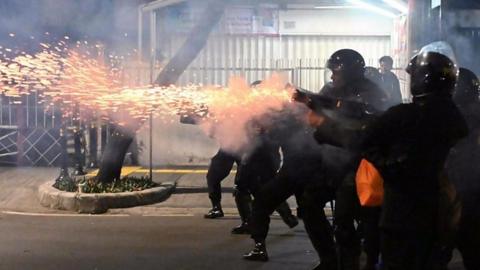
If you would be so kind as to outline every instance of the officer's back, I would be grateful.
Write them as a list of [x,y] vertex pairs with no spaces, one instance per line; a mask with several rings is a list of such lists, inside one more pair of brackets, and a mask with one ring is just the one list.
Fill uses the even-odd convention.
[[[457,141],[467,133],[467,129],[464,119],[452,100],[448,89],[452,88],[448,83],[433,85],[425,83],[423,76],[412,76],[412,92],[415,101],[411,104],[402,104],[391,108],[371,127],[363,148],[367,149],[367,156],[378,168],[385,181],[385,194],[381,225],[390,228],[421,230],[431,230],[435,224],[438,205],[439,177],[449,150]],[[418,85],[428,85],[420,87],[419,93],[415,93],[417,77],[420,77]]]

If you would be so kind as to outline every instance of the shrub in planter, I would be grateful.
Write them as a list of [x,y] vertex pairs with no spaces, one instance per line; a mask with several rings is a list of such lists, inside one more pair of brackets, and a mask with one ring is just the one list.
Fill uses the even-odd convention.
[[57,181],[54,185],[54,187],[62,191],[75,192],[79,191],[85,193],[113,193],[124,192],[139,191],[151,188],[157,186],[158,184],[154,182],[148,177],[138,177],[126,176],[126,177],[116,180],[111,183],[106,183],[98,182],[95,177],[89,178],[84,178],[78,181],[73,180],[69,181],[66,180],[61,182]]

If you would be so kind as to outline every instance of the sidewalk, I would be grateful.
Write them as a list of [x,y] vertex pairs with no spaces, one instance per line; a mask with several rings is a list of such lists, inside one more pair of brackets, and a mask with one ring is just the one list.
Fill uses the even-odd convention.
[[[156,204],[120,209],[110,209],[106,214],[151,215],[204,215],[211,207],[208,197],[208,192],[206,184],[207,167],[163,167],[153,169],[153,180],[158,183],[165,182],[175,182],[177,185],[175,192],[165,201]],[[75,212],[50,209],[41,206],[39,202],[37,190],[39,186],[47,181],[55,179],[59,174],[59,168],[21,167],[0,167],[0,209],[4,211],[13,211],[33,213],[60,213],[70,214]],[[235,169],[222,183],[222,205],[226,216],[238,216],[238,214],[232,194],[233,190]],[[149,173],[149,169],[138,167],[124,167],[122,171],[123,175],[141,176]],[[291,207],[295,209],[296,203],[292,197],[289,201]],[[91,171],[88,175],[94,175],[96,171]]]
[[[208,197],[205,178],[206,174],[206,167],[176,167],[174,168],[162,168],[154,169],[153,174],[153,180],[158,183],[163,182],[177,182],[177,187],[175,193],[167,200],[157,204],[121,209],[111,209],[107,214],[111,213],[113,214],[122,213],[134,215],[145,214],[154,214],[159,210],[181,214],[198,214],[206,212],[210,207],[210,203]],[[55,179],[59,174],[59,168],[24,167],[0,167],[0,209],[4,211],[13,211],[35,213],[72,213],[67,211],[55,210],[43,207],[39,203],[37,191],[39,186],[47,181]],[[234,201],[232,196],[233,186],[233,173],[222,182],[223,199],[222,203],[227,214],[235,215],[237,214]],[[137,167],[124,167],[121,174],[135,175],[139,176],[148,174],[148,169]],[[94,175],[94,171],[89,173]]]
[[56,178],[59,174],[59,168],[53,168],[21,167],[0,167],[0,209],[4,211],[13,211],[39,213],[54,213],[60,211],[42,207],[38,199],[37,191],[39,186],[45,182]]

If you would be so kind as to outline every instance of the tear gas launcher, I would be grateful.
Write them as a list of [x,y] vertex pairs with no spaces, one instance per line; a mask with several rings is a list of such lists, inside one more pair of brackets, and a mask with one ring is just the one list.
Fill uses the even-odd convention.
[[353,128],[364,125],[365,124],[376,119],[379,113],[373,106],[362,102],[349,100],[313,93],[307,90],[301,88],[297,88],[293,97],[295,101],[303,103],[309,108],[317,114],[326,116],[334,120],[340,121],[344,124]]

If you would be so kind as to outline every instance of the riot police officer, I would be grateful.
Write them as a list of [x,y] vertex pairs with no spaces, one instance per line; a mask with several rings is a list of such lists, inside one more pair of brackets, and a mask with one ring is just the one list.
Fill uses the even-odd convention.
[[374,164],[384,179],[384,198],[380,226],[382,235],[381,251],[385,270],[409,269],[414,270],[432,269],[429,260],[439,236],[440,217],[439,210],[440,190],[442,183],[441,173],[449,150],[456,142],[467,134],[468,130],[464,119],[452,100],[451,95],[457,79],[457,68],[450,55],[450,49],[442,43],[434,43],[424,48],[410,61],[407,71],[411,77],[411,93],[413,97],[413,104],[402,104],[391,108],[367,129],[365,139],[362,146],[364,157]]
[[[212,157],[206,176],[208,191],[208,195],[212,205],[212,207],[204,217],[210,219],[223,217],[224,215],[221,205],[221,183],[230,173],[235,163],[239,169],[243,153],[239,152],[235,153],[220,148],[218,152]],[[247,229],[246,222],[249,217],[250,213],[248,209],[250,204],[250,195],[241,197],[237,196],[234,190],[234,195],[236,199],[236,203],[242,223],[239,227],[232,230],[232,233],[244,233]],[[252,88],[258,85],[262,82],[258,80],[251,83]],[[198,120],[192,117],[189,122],[196,123]]]
[[313,130],[306,125],[304,119],[307,109],[297,104],[289,104],[281,111],[284,112],[272,118],[272,127],[269,133],[271,140],[278,142],[282,149],[283,155],[283,165],[275,178],[264,185],[254,200],[251,224],[252,238],[255,243],[254,249],[244,255],[244,260],[267,261],[268,257],[265,241],[268,233],[270,219],[269,216],[277,206],[291,196],[295,195],[298,206],[298,215],[302,218],[309,237],[321,260],[321,269],[336,269],[336,257],[332,229],[323,209],[326,203],[332,199],[334,195],[332,189],[325,180],[330,178],[325,176],[322,148],[312,139]]
[[[447,166],[448,178],[452,181],[461,200],[462,205],[460,222],[456,239],[456,246],[462,254],[464,266],[467,270],[480,269],[480,212],[478,206],[480,203],[480,167],[477,165],[480,160],[480,146],[479,142],[480,134],[480,109],[479,90],[480,82],[477,76],[470,70],[460,67],[458,81],[453,96],[454,103],[458,106],[468,125],[469,129],[469,135],[454,146],[447,160]],[[446,265],[451,257],[451,249],[448,255],[448,259],[443,266],[446,270]]]
[[233,167],[234,163],[240,164],[240,157],[234,154],[228,152],[222,149],[220,149],[212,158],[208,169],[206,178],[207,182],[208,191],[208,195],[212,205],[212,207],[204,217],[210,219],[218,218],[224,216],[224,214],[221,205],[221,183],[229,174]]
[[[207,183],[209,190],[209,198],[211,199],[213,207],[205,216],[205,218],[215,218],[224,216],[220,203],[221,197],[221,188],[220,183],[230,172],[234,163],[237,163],[237,172],[235,176],[234,198],[242,223],[231,230],[231,234],[250,234],[249,223],[251,212],[251,196],[256,196],[259,190],[265,183],[273,178],[277,171],[280,165],[280,161],[278,145],[272,143],[265,138],[265,125],[261,125],[260,116],[259,119],[251,119],[245,127],[250,136],[248,145],[243,150],[233,154],[221,149],[212,159],[207,175]],[[283,221],[291,228],[295,227],[298,223],[297,218],[293,215],[287,202],[285,200],[275,209],[280,215]],[[250,86],[255,87],[262,83],[260,81],[254,81]]]
[[[361,215],[361,221],[357,227],[357,231],[360,230],[359,234],[361,239],[363,237],[363,246],[367,257],[365,266],[361,269],[366,270],[375,270],[378,263],[380,252],[380,234],[378,226],[381,210],[381,206],[373,207],[362,206],[360,211]],[[380,86],[382,86],[382,90],[386,91],[385,87],[381,85],[385,80],[385,74],[381,74],[378,69],[367,65],[365,68],[365,77]]]
[[[250,234],[250,228],[249,224],[251,216],[251,196],[257,197],[262,187],[269,181],[273,180],[281,164],[281,159],[279,151],[279,146],[267,138],[266,133],[266,125],[259,119],[263,118],[257,119],[252,119],[247,124],[247,132],[250,136],[249,142],[251,150],[246,152],[242,157],[235,179],[234,197],[242,222],[240,225],[232,229],[232,234]],[[275,209],[279,214],[283,221],[291,228],[299,224],[297,219],[293,214],[288,204],[285,200]]]
[[[337,243],[337,250],[339,258],[340,269],[359,269],[360,241],[355,226],[355,222],[361,219],[360,206],[355,185],[355,173],[360,160],[359,152],[347,146],[357,141],[344,133],[343,126],[345,125],[347,130],[357,130],[363,128],[364,122],[368,122],[369,117],[367,110],[370,106],[373,114],[378,114],[385,109],[386,94],[373,82],[365,77],[365,63],[363,57],[356,51],[349,49],[343,49],[334,53],[328,61],[327,66],[332,72],[332,82],[324,86],[319,95],[351,102],[360,106],[365,113],[356,114],[350,114],[350,109],[340,107],[332,112],[320,111],[311,112],[309,122],[318,128],[314,135],[318,143],[328,144],[347,149],[345,156],[348,161],[344,165],[344,171],[345,175],[338,185],[336,193],[336,203],[334,220],[335,228],[335,236]],[[367,241],[367,251],[374,249],[378,244]],[[351,120],[357,123],[350,124]],[[375,264],[373,260],[370,264]]]
[[[221,187],[221,183],[230,173],[235,163],[238,165],[240,164],[241,154],[226,150],[221,146],[217,153],[211,158],[206,177],[208,192],[208,196],[213,207],[204,215],[204,218],[211,219],[219,218],[224,216],[221,204],[222,192]],[[201,122],[202,117],[192,112],[181,116],[180,119],[180,123],[196,125]],[[215,124],[209,132],[211,137],[214,137],[216,125]]]

